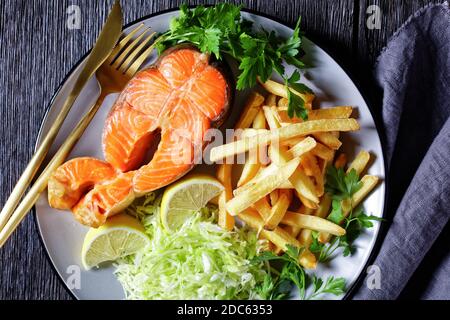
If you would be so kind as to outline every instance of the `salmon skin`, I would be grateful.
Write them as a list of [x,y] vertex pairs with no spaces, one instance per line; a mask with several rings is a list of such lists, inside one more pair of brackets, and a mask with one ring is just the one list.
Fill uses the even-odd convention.
[[[204,135],[209,128],[218,126],[223,122],[232,100],[231,82],[227,72],[207,55],[190,46],[178,46],[168,50],[153,66],[139,72],[133,77],[119,96],[106,120],[102,138],[102,148],[106,162],[90,158],[73,159],[59,168],[51,177],[48,190],[49,204],[58,209],[72,209],[77,220],[88,226],[97,227],[103,224],[108,217],[121,211],[137,197],[166,186],[180,178],[194,167],[194,161],[205,148]],[[143,163],[149,149],[157,135],[160,132],[161,139],[151,161],[147,164]],[[94,173],[80,172],[84,170]]]

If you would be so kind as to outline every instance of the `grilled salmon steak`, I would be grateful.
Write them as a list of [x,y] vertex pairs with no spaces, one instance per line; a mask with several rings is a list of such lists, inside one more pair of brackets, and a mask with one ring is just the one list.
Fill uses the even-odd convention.
[[[118,213],[131,203],[135,198],[168,185],[183,176],[193,168],[196,158],[200,156],[205,145],[204,138],[206,131],[213,126],[220,125],[228,109],[231,99],[231,89],[226,77],[219,67],[210,61],[210,57],[191,47],[181,46],[168,50],[154,66],[141,71],[129,82],[116,101],[105,123],[102,147],[106,162],[90,158],[82,158],[74,159],[61,166],[52,176],[49,183],[49,202],[51,206],[60,209],[71,209],[77,219],[84,224],[95,227],[99,226],[105,222],[108,216]],[[149,149],[157,136],[161,137],[158,147],[150,162],[144,165]]]
[[85,157],[70,160],[63,164],[53,173],[51,178],[48,183],[48,200],[51,207],[63,210],[70,210],[90,188],[91,190],[95,184],[112,179],[116,176],[116,170],[108,163],[93,158]]

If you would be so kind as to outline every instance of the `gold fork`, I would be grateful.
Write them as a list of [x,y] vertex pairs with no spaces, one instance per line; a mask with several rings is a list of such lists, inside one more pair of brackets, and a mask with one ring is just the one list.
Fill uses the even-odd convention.
[[0,232],[0,247],[4,246],[3,245],[32,207],[36,202],[41,192],[43,192],[47,186],[48,180],[54,170],[62,164],[89,124],[102,104],[105,97],[111,93],[120,92],[139,69],[153,51],[155,43],[150,44],[155,34],[143,24],[141,24],[127,35],[124,35],[122,40],[116,46],[108,58],[96,72],[96,77],[101,87],[101,91],[97,101],[82,118],[56,153],[42,172],[9,219],[5,226]]

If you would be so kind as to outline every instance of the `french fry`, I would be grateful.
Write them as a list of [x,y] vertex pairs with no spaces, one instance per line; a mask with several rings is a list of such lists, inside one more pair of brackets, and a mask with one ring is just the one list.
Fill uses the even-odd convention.
[[311,159],[308,154],[304,154],[300,159],[301,159],[300,163],[306,175],[310,177],[313,176],[314,176],[313,169],[313,163]]
[[[369,175],[365,175],[361,180],[362,184],[361,188],[356,192],[354,194],[351,200],[349,199],[343,200],[341,204],[344,217],[347,217],[349,213],[361,203],[364,199],[375,187],[378,183],[379,179],[378,177]],[[330,233],[320,232],[318,238],[321,243],[325,243],[330,241],[331,237]]]
[[243,167],[241,175],[237,184],[238,188],[239,187],[247,183],[256,176],[261,166],[261,165],[258,160],[258,151],[256,150],[250,150],[249,153],[248,158],[246,162]]
[[269,196],[271,205],[274,206],[277,202],[279,198],[279,190],[277,189],[273,191],[269,194]]
[[335,151],[320,143],[316,142],[316,145],[311,151],[312,154],[328,162],[330,162],[333,160],[335,153]]
[[320,109],[312,110],[308,113],[308,119],[310,120],[327,119],[345,119],[350,118],[351,114],[352,114],[353,108],[350,106],[338,106],[334,107]]
[[263,110],[260,110],[253,121],[252,128],[257,129],[267,129],[266,122]]
[[335,138],[339,139],[340,137],[340,132],[338,131],[330,131],[330,134],[334,136]]
[[313,253],[308,249],[304,249],[301,254],[299,258],[299,264],[303,266],[306,269],[315,269],[317,266],[317,259]]
[[310,215],[306,215],[294,212],[286,212],[281,222],[283,224],[312,230],[321,232],[325,232],[329,233],[333,235],[340,236],[345,235],[345,229],[334,223],[326,219],[320,218],[316,216]]
[[273,130],[274,130],[280,127],[280,125],[277,120],[275,114],[274,110],[271,107],[267,106],[263,106],[263,110],[265,117],[270,129]]
[[364,199],[375,187],[378,184],[379,178],[375,176],[369,175],[365,175],[361,180],[362,185],[360,189],[356,192],[354,194],[352,198],[352,200],[347,199],[342,202],[342,206],[344,215],[347,216],[351,210],[357,207]]
[[342,142],[332,134],[329,132],[320,132],[318,133],[314,133],[313,136],[314,138],[330,148],[334,150],[338,150],[341,146]]
[[270,230],[272,230],[276,228],[285,214],[290,204],[290,202],[288,196],[284,193],[282,193],[279,198],[278,200],[272,208],[271,211],[269,218],[265,221],[265,229]]
[[[247,138],[258,136],[258,135],[270,133],[270,131],[266,129],[259,129],[251,128],[247,128],[245,129],[241,129],[240,134],[238,137],[238,140],[241,140]],[[265,122],[265,119],[264,120]]]
[[[276,173],[278,169],[279,169],[277,164],[273,163],[272,162],[269,166],[265,167],[261,167],[259,171],[253,179],[252,179],[246,184],[240,187],[239,187],[233,191],[233,194],[236,195],[242,192],[250,187],[254,184],[260,183],[264,180],[269,176]],[[294,189],[293,185],[291,184],[289,180],[285,180],[279,187],[279,189]]]
[[290,147],[292,147],[304,140],[306,138],[303,136],[298,136],[293,138],[287,139],[280,141],[280,145]]
[[271,211],[271,207],[266,197],[264,197],[254,203],[252,207],[258,212],[264,221],[268,219],[270,217]]
[[276,254],[277,247],[265,237],[263,235],[259,234],[259,239],[267,240],[265,241],[265,246],[263,248],[264,251],[271,251]]
[[314,215],[319,217],[321,218],[325,218],[330,212],[332,199],[328,193],[325,193],[321,199],[320,204],[319,202],[319,206],[316,211],[315,209]]
[[292,158],[299,157],[315,148],[317,144],[314,138],[308,137],[306,138],[295,145],[290,149],[289,148],[288,153]]
[[279,98],[278,104],[278,108],[280,109],[287,110],[288,108],[288,99],[286,98],[281,98],[280,100]]
[[[300,170],[298,170],[292,174],[289,180],[292,184],[300,196],[314,203],[316,205],[311,205],[308,203],[310,207],[317,207],[317,203],[319,203],[319,199],[317,196],[315,186],[309,177],[305,173]],[[303,204],[307,205],[306,203]],[[302,198],[299,199],[302,200]]]
[[300,246],[299,242],[280,227],[277,227],[273,230],[264,230],[264,221],[260,217],[256,211],[252,209],[248,209],[238,214],[238,217],[250,227],[255,230],[259,230],[262,237],[268,240],[273,243],[284,251],[286,251],[289,245],[291,245],[299,248]]
[[228,164],[221,164],[218,168],[217,173],[217,177],[224,187],[224,191],[219,195],[218,202],[219,213],[218,222],[219,226],[226,230],[230,231],[233,230],[235,223],[234,217],[229,214],[226,210],[226,202],[232,198],[232,192],[231,175],[232,165]]
[[276,106],[277,104],[277,96],[271,93],[267,96],[265,104],[268,106]]
[[[260,81],[259,81],[261,84],[268,92],[287,99],[288,97],[287,91],[285,85],[279,83],[272,80],[268,80],[264,83]],[[302,98],[304,100],[305,104],[310,103],[311,103],[314,98],[314,94],[302,94],[291,88],[290,87],[291,92]]]
[[243,153],[251,149],[269,144],[273,140],[279,141],[303,135],[307,135],[318,132],[337,131],[353,131],[359,129],[359,123],[354,119],[339,119],[335,120],[315,120],[291,125],[267,132],[262,133],[251,137],[247,137],[243,139],[216,147],[211,149],[210,159],[214,162],[227,157]]
[[[237,185],[239,187],[245,184],[255,177],[261,167],[261,159],[259,158],[260,152],[259,154],[259,149],[254,149],[249,151],[248,158],[246,162],[243,167],[241,175]],[[266,123],[265,121],[264,114],[261,109],[256,116],[253,122],[252,126],[254,130],[265,130]],[[258,134],[255,131],[254,134]]]
[[[352,107],[348,106],[338,106],[334,107],[322,109],[310,110],[308,113],[308,120],[331,119],[346,119],[350,117],[352,112]],[[283,99],[280,99],[277,110],[277,117],[280,123],[284,123],[303,122],[302,118],[290,118],[287,113],[288,108],[287,107],[287,100],[282,102]]]
[[354,168],[356,172],[359,176],[363,172],[370,160],[370,155],[368,151],[363,150],[361,151],[360,151],[356,157],[350,165],[347,170],[347,174],[348,173]]
[[319,166],[317,160],[313,155],[309,154],[306,154],[301,157],[301,163],[304,168],[308,167],[308,171],[304,170],[306,174],[313,177],[316,183],[315,188],[316,186],[316,193],[318,197],[322,196],[324,192],[324,181],[321,168]]
[[[309,229],[301,229],[297,237],[297,239],[301,244],[307,248],[309,248],[310,245],[312,241],[311,230]],[[313,214],[314,210],[311,209],[303,205],[296,211],[301,214],[308,215]]]
[[264,98],[263,96],[256,92],[252,92],[236,125],[235,124],[235,129],[246,128],[250,127],[254,119],[258,113],[261,107],[264,102]]
[[278,171],[279,167],[275,163],[271,163],[269,166],[265,167],[261,167],[256,176],[252,179],[246,184],[237,188],[232,192],[235,196],[247,189],[253,185],[261,182],[268,177],[274,174]]
[[337,168],[344,168],[347,162],[347,158],[345,153],[340,153],[335,161],[334,166]]
[[[283,226],[282,229],[286,231],[291,237],[296,238],[297,238],[298,235],[301,229],[297,228],[298,227],[287,226]],[[281,248],[277,247],[275,247],[274,253],[278,255],[282,253],[283,250]]]
[[235,197],[227,202],[226,207],[227,211],[232,215],[236,215],[246,209],[250,207],[251,205],[277,188],[294,173],[298,166],[300,161],[298,158],[297,158],[290,161],[284,165],[279,167],[279,168],[274,174],[270,175],[265,179],[259,183],[255,183],[253,184],[245,190],[235,195]]
[[272,242],[268,241],[267,242],[267,251],[270,251],[275,252],[275,251],[277,248]]
[[281,158],[280,153],[284,153],[287,154],[288,150],[286,147],[282,146],[280,146],[270,145],[268,149],[268,154],[271,161],[273,163],[277,165],[280,165],[284,163],[293,158],[294,157],[291,157],[287,156],[286,159]]
[[[288,108],[288,99],[286,98],[281,98],[278,103],[278,108],[285,109],[287,110]],[[283,125],[291,123],[303,122],[303,119],[296,117],[291,118],[287,117],[291,120],[287,122],[288,123],[283,122]],[[305,101],[304,104],[305,109],[309,110],[308,111],[308,114],[311,110],[312,112],[312,101],[314,97],[312,97],[311,101]]]
[[297,195],[303,205],[310,209],[314,209],[314,210],[318,208],[318,203],[312,201],[305,197],[297,191]]
[[[318,196],[317,198],[315,187],[313,183],[310,179],[302,170],[297,170],[290,176],[289,180],[298,193],[298,194],[314,203],[318,203],[319,201]],[[274,158],[275,158],[282,163],[288,162],[290,158],[288,154],[281,149],[283,148],[273,148],[272,152],[274,153],[278,152],[276,156],[274,154]]]
[[313,214],[314,210],[314,209],[309,208],[303,205],[301,205],[297,210],[296,212],[307,215],[309,215]]
[[301,230],[300,228],[292,226],[284,226],[283,229],[287,232],[293,237],[296,238],[299,234]]
[[280,188],[279,191],[281,195],[282,193],[286,194],[289,200],[289,202],[292,202],[293,198],[293,191],[292,189],[294,188]]
[[301,231],[297,237],[297,239],[300,243],[303,246],[309,248],[309,247],[311,244],[313,239],[312,238],[312,231],[309,229],[301,229]]
[[[288,250],[288,245],[300,248],[301,246],[298,240],[293,237],[287,232],[280,227],[276,227],[273,231],[263,229],[264,223],[256,211],[251,209],[247,209],[239,214],[238,217],[250,227],[256,230],[260,230],[260,237],[266,239],[271,242],[277,247],[284,251]],[[305,268],[312,269],[316,267],[317,263],[315,256],[308,250],[304,249],[300,255],[299,259],[299,263]]]
[[273,253],[276,255],[281,255],[283,253],[283,249],[274,245],[274,248]]

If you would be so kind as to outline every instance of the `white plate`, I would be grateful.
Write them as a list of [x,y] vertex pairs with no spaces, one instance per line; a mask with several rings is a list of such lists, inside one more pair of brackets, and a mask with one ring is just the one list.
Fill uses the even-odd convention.
[[[76,298],[81,299],[124,299],[123,289],[113,274],[113,267],[90,271],[84,271],[81,265],[80,253],[83,239],[87,229],[75,221],[70,212],[62,212],[49,207],[46,194],[42,194],[35,207],[38,227],[48,254],[59,275]],[[317,94],[316,104],[321,107],[341,105],[351,105],[357,109],[356,116],[361,125],[360,132],[344,135],[344,146],[350,160],[362,148],[376,155],[368,173],[385,178],[385,169],[381,144],[373,118],[366,103],[354,83],[337,63],[322,49],[307,39],[304,39],[305,60],[312,66],[306,73],[307,83]],[[333,275],[346,278],[349,289],[353,285],[363,270],[375,243],[380,225],[376,223],[374,227],[362,235],[355,243],[358,249],[353,256],[345,258],[341,256],[334,259],[328,264],[318,266],[317,273],[322,276]],[[104,122],[116,95],[110,95],[107,99],[69,157],[90,156],[102,159],[101,144],[101,134]],[[84,112],[95,102],[99,91],[96,81],[92,79],[83,90],[74,105],[50,153],[53,154]],[[69,92],[84,63],[84,59],[69,75],[55,95],[42,126],[38,140],[39,144],[43,135],[50,127]],[[367,213],[382,217],[385,194],[384,182],[363,202]],[[268,18],[256,14],[244,13],[244,17],[254,21],[255,27],[262,26],[267,30],[274,30],[283,36],[290,36],[292,29]],[[170,18],[178,14],[176,10],[145,18],[141,21],[159,33],[167,30]],[[225,126],[231,128],[237,117],[244,100],[248,92],[237,92],[233,111]],[[336,299],[343,297],[325,296],[324,298]],[[205,165],[196,170],[208,170]],[[128,31],[136,24],[128,25]],[[288,73],[294,71],[287,69]]]

